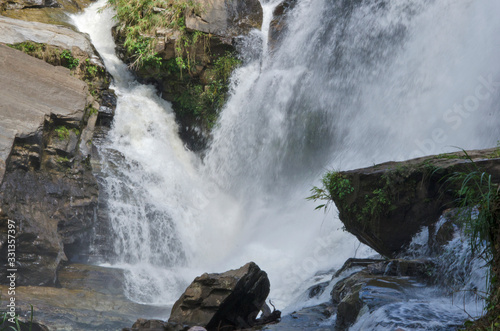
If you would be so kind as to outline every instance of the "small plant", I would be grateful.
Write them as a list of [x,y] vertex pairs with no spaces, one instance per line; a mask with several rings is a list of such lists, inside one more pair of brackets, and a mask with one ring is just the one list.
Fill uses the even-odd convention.
[[60,163],[67,163],[71,161],[66,157],[58,156],[56,159],[57,162]]
[[[13,317],[11,317],[11,314],[7,312],[3,312],[2,322],[0,322],[0,326],[2,326],[2,329],[0,331],[9,330],[18,331],[27,330],[24,328],[22,328],[21,323],[24,327],[29,323],[22,322],[19,321],[19,317],[17,314]],[[30,303],[31,311],[29,324],[28,326],[28,330],[31,331],[33,326],[34,309],[32,305]],[[13,324],[13,325],[6,326],[7,323]]]
[[327,208],[332,201],[333,201],[333,197],[337,197],[341,200],[343,200],[350,194],[354,192],[354,188],[351,183],[349,179],[344,175],[338,172],[328,172],[323,176],[322,181],[323,187],[321,188],[316,187],[316,186],[311,189],[312,195],[306,198],[307,200],[311,200],[315,201],[320,200],[325,200],[326,204],[319,205],[315,209]]
[[98,114],[98,109],[94,108],[95,107],[90,107],[89,110],[89,115],[93,115]]
[[63,126],[58,126],[55,130],[56,134],[57,132],[58,137],[60,140],[64,140],[68,138],[69,136],[69,130],[67,127]]
[[464,152],[466,157],[470,162],[471,167],[470,171],[458,172],[453,173],[445,182],[458,185],[460,189],[456,192],[459,209],[459,218],[464,224],[465,229],[470,236],[470,244],[472,251],[478,253],[479,247],[485,247],[480,254],[490,264],[495,241],[495,226],[496,218],[500,209],[499,188],[498,183],[493,183],[491,174],[481,170],[471,158],[465,150]]
[[172,28],[182,32],[184,36],[187,32],[185,26],[185,20],[184,16],[187,11],[193,11],[201,15],[201,3],[191,0],[166,0],[162,1],[146,0],[108,0],[107,6],[115,8],[116,12],[115,18],[122,23],[125,29],[125,38],[124,45],[129,53],[134,59],[131,66],[138,69],[148,65],[161,66],[161,59],[155,50],[156,39],[154,38],[157,28]]
[[79,65],[79,61],[78,59],[73,57],[72,53],[68,50],[65,50],[60,53],[61,64],[64,66],[70,69],[74,69],[75,68]]

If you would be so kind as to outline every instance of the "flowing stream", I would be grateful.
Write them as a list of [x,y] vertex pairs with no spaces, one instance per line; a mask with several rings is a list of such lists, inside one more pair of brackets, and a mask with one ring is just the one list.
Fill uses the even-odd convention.
[[101,0],[73,19],[78,28],[88,33],[113,77],[118,103],[113,126],[106,139],[98,148],[103,160],[104,182],[113,237],[113,253],[102,262],[127,269],[127,296],[137,302],[171,306],[195,276],[205,272],[219,272],[239,267],[252,260],[268,273],[271,283],[271,300],[286,313],[305,305],[300,296],[313,283],[315,273],[340,267],[348,257],[374,254],[343,230],[334,208],[327,214],[313,210],[317,204],[306,201],[310,189],[327,169],[351,169],[389,160],[398,160],[456,150],[456,146],[467,149],[493,147],[500,137],[500,62],[498,58],[500,51],[500,3],[496,0],[362,0],[356,1],[298,0],[287,21],[287,32],[277,46],[269,46],[267,37],[273,9],[281,1],[261,0],[264,10],[264,28],[252,32],[241,45],[244,63],[232,76],[232,91],[215,130],[213,140],[203,160],[185,148],[180,138],[171,105],[157,96],[154,87],[138,84],[116,56],[111,32],[113,12],[108,9],[98,14],[105,1]]

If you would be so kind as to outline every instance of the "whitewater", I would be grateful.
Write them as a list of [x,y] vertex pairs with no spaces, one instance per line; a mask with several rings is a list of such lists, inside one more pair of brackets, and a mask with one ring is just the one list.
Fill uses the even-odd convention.
[[442,0],[344,1],[300,0],[288,18],[288,30],[276,48],[268,45],[268,32],[273,10],[280,1],[261,1],[264,11],[263,29],[252,31],[243,44],[243,65],[232,74],[230,97],[223,110],[204,158],[188,150],[178,136],[178,128],[171,105],[159,97],[154,87],[139,84],[116,56],[111,32],[113,12],[109,8],[97,13],[106,1],[100,0],[73,18],[77,27],[88,33],[114,79],[113,84],[118,100],[113,126],[99,146],[104,176],[101,188],[106,191],[114,252],[99,263],[125,268],[127,296],[135,302],[171,306],[195,276],[208,272],[221,272],[254,261],[270,276],[272,302],[285,313],[316,303],[303,300],[303,292],[318,280],[314,276],[340,267],[347,258],[374,255],[372,251],[343,230],[334,206],[326,213],[314,210],[317,203],[305,200],[326,170],[347,170],[383,162],[464,149],[494,147],[500,136],[499,116],[500,48],[500,3],[495,0]]

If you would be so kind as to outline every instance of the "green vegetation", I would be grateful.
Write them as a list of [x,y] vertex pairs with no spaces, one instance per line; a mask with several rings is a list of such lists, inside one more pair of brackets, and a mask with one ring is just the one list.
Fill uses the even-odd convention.
[[193,41],[193,37],[186,31],[184,15],[186,11],[190,10],[200,14],[202,9],[199,3],[192,0],[108,0],[108,5],[116,9],[116,19],[124,24],[125,30],[126,28],[124,45],[133,61],[131,66],[138,68],[150,65],[157,67],[161,65],[161,59],[155,50],[156,42],[155,36],[157,29],[164,28],[174,29],[181,32],[181,38],[179,38],[176,46],[179,50],[177,54],[179,68],[182,70],[184,65],[183,56],[183,51],[186,46],[185,43],[189,40]]
[[35,54],[39,54],[43,52],[45,47],[45,44],[30,42],[32,41],[27,41],[25,42],[19,43],[17,44],[9,45],[10,47],[21,51],[25,53],[30,55]]
[[459,210],[459,219],[463,224],[466,231],[470,236],[470,245],[473,252],[477,253],[484,258],[489,264],[492,260],[492,254],[494,250],[495,239],[497,234],[497,216],[500,209],[499,193],[499,184],[493,182],[491,174],[481,170],[473,161],[465,150],[466,157],[470,162],[470,171],[455,172],[447,178],[446,182],[459,188],[456,193]]
[[487,314],[475,322],[468,321],[463,326],[468,330],[498,330],[500,326],[500,290],[499,286],[500,276],[500,205],[499,184],[493,181],[491,174],[480,168],[465,151],[463,151],[471,166],[468,170],[455,172],[446,178],[446,184],[456,188],[457,204],[459,209],[457,221],[461,222],[464,229],[469,236],[471,250],[475,255],[484,259],[489,270],[489,291],[487,299]]
[[[166,99],[172,102],[175,111],[181,124],[187,126],[200,126],[206,134],[215,125],[220,110],[226,101],[229,88],[229,78],[232,72],[241,62],[232,52],[233,47],[223,43],[215,37],[204,32],[188,30],[185,23],[185,14],[191,12],[201,16],[203,9],[202,2],[191,0],[108,0],[108,5],[116,9],[116,18],[120,23],[117,30],[118,37],[125,50],[125,58],[131,68],[143,79],[148,82],[158,82]],[[158,36],[166,36],[171,44],[164,47],[157,47]],[[157,53],[164,48],[166,53]],[[215,50],[212,54],[211,44]]]
[[242,62],[230,53],[226,53],[225,55],[218,58],[211,69],[207,69],[207,75],[211,78],[209,83],[206,85],[201,84],[198,80],[186,78],[186,89],[173,100],[179,114],[203,119],[205,127],[212,128],[216,122],[218,117],[218,113],[225,103],[227,95],[229,91],[229,82],[231,72]]
[[57,133],[58,137],[60,140],[64,140],[68,138],[69,136],[69,130],[67,127],[63,126],[58,126],[57,128],[56,126],[55,132]]
[[323,187],[321,188],[316,187],[316,186],[311,189],[312,195],[306,198],[308,200],[314,200],[312,201],[323,200],[327,203],[317,206],[315,209],[327,208],[332,201],[333,201],[333,197],[337,197],[341,200],[344,200],[349,194],[353,193],[354,189],[349,179],[344,175],[338,172],[332,171],[333,172],[328,172],[323,176],[322,181]]
[[71,161],[67,158],[69,157],[66,157],[58,156],[56,159],[57,162],[60,163],[67,163]]
[[[0,324],[2,327],[1,331],[8,330],[19,331],[28,329],[30,331],[32,330],[33,324],[34,310],[33,305],[30,305],[31,309],[31,312],[29,324],[27,323],[29,322],[21,322],[19,321],[19,317],[18,315],[12,316],[11,313],[7,312],[2,312],[3,316],[2,318],[2,322],[0,322]],[[15,324],[7,326],[6,324],[10,324]]]
[[387,210],[387,208],[391,205],[386,189],[377,189],[373,191],[371,195],[365,195],[365,204],[362,209],[361,214],[365,216],[382,216],[383,212]]
[[79,60],[76,58],[74,58],[70,50],[63,50],[60,55],[61,60],[61,64],[66,67],[70,69],[72,69],[76,68],[79,64]]

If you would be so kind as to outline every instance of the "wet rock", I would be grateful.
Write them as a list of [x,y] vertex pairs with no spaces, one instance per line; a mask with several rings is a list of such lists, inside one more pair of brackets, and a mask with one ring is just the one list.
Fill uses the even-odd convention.
[[186,17],[186,27],[191,30],[195,30],[213,34],[223,37],[228,38],[246,34],[253,28],[260,29],[262,24],[263,16],[262,8],[258,0],[236,0],[232,1],[224,0],[196,0],[201,3],[202,8],[200,12],[191,12]]
[[281,41],[284,36],[288,30],[287,22],[289,15],[291,11],[295,6],[297,2],[296,0],[285,0],[276,7],[274,11],[272,20],[270,24],[269,33],[269,44],[271,50],[275,48]]
[[350,190],[345,194],[340,194],[334,190],[330,193],[339,211],[339,217],[344,224],[346,230],[353,234],[362,242],[373,248],[379,253],[388,257],[395,257],[405,249],[415,235],[424,227],[434,225],[439,219],[445,209],[451,207],[456,200],[455,193],[459,186],[444,180],[455,172],[470,172],[476,166],[492,175],[492,179],[497,182],[500,178],[500,163],[495,149],[468,151],[468,155],[475,161],[474,167],[462,152],[420,158],[402,162],[390,162],[367,168],[336,173],[337,179],[349,184]]
[[[119,330],[134,323],[137,315],[148,317],[168,315],[168,308],[138,304],[130,301],[121,290],[123,285],[116,282],[123,277],[123,270],[93,266],[74,265],[62,267],[60,277],[63,286],[68,286],[68,288],[29,286],[17,286],[16,291],[16,300],[18,311],[24,321],[29,320],[30,312],[29,304],[33,305],[35,321],[47,326],[49,330]],[[9,298],[5,295],[1,296],[0,303],[3,307]],[[7,286],[0,286],[1,293],[7,293]]]
[[280,323],[268,325],[263,327],[262,330],[285,331],[293,330],[328,331],[332,331],[331,323],[329,320],[336,310],[329,304],[324,303],[316,306],[304,308],[300,310],[295,311],[288,315],[283,317]]
[[205,274],[196,278],[173,307],[169,322],[192,326],[202,326],[209,330],[225,329],[230,330],[251,327],[257,323],[256,318],[263,306],[270,289],[270,284],[266,273],[259,268],[255,263],[251,262],[236,270],[231,270],[221,274]]
[[347,328],[355,322],[359,316],[367,312],[371,312],[382,306],[396,302],[405,301],[412,298],[414,288],[421,287],[430,282],[435,267],[433,262],[429,260],[408,260],[398,259],[374,263],[369,265],[362,271],[354,274],[336,283],[331,293],[333,305],[337,307],[337,312],[336,327],[342,330]]

